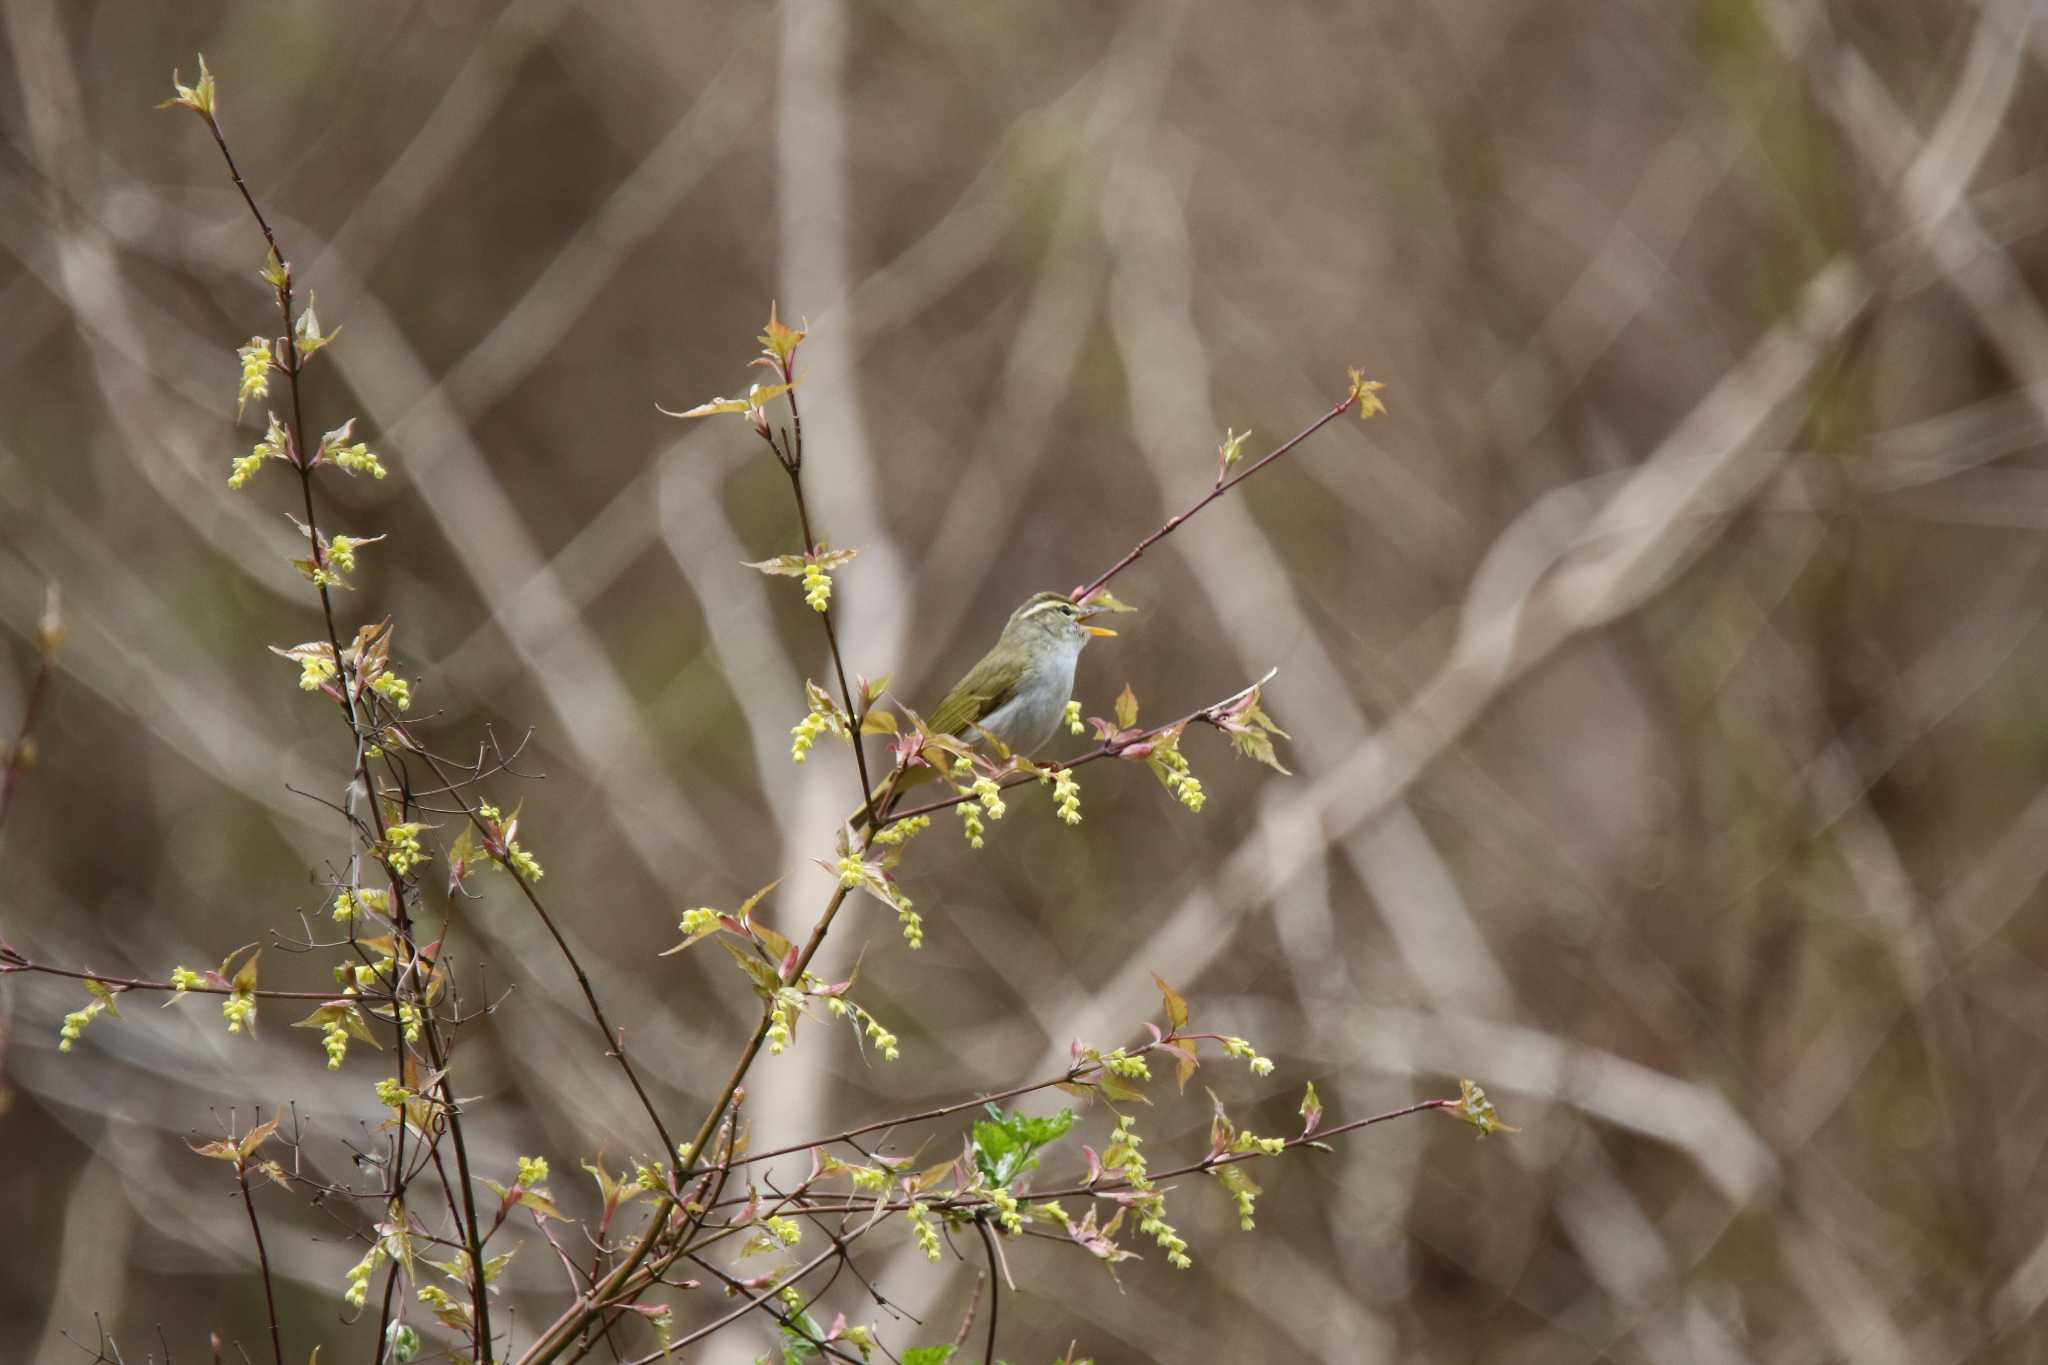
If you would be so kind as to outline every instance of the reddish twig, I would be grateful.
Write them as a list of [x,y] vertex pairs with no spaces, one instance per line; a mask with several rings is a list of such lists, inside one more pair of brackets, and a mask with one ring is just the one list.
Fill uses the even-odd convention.
[[1211,489],[1184,511],[1170,518],[1098,577],[1075,590],[1071,595],[1075,601],[1082,601],[1102,589],[1112,579],[1142,556],[1146,551],[1216,500],[1286,454],[1302,442],[1355,405],[1359,400],[1355,391],[1292,437],[1258,459],[1236,475],[1218,480]]
[[[18,972],[30,972],[98,983],[120,992],[132,990],[201,995],[228,995],[237,993],[234,988],[199,985],[180,987],[171,982],[119,977],[85,971],[57,967],[30,960],[11,947],[0,946],[0,976]],[[372,996],[344,997],[338,988],[332,991],[319,992],[256,990],[245,993],[259,999],[313,1000],[325,1002],[346,999],[351,1003],[392,1003],[387,998]]]
[[274,1293],[272,1274],[247,1175],[246,1158],[238,1158],[235,1162],[235,1170],[257,1250],[274,1354],[275,1365],[284,1365],[280,1328]]
[[[1120,734],[1073,758],[1042,765],[1047,768],[1075,768],[1108,758],[1114,758],[1154,736],[1199,722],[1212,722],[1211,718],[1245,697],[1252,688],[1245,688],[1229,697],[1161,726],[1145,729],[1134,734]],[[915,817],[951,808],[980,798],[970,791],[905,809],[889,811],[882,819],[883,827]],[[1024,771],[996,779],[999,787],[1006,789],[1041,780],[1034,772]],[[1263,686],[1263,679],[1253,687]]]

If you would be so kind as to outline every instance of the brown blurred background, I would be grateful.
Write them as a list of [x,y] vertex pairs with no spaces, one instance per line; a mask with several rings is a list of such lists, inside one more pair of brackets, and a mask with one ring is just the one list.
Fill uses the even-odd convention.
[[[1266,446],[1339,398],[1350,363],[1387,382],[1388,417],[1339,423],[1117,580],[1142,611],[1083,659],[1080,697],[1102,715],[1124,681],[1163,720],[1270,669],[1291,780],[1189,739],[1210,803],[1192,817],[1135,766],[1089,768],[1078,833],[1027,792],[977,855],[943,822],[907,866],[929,945],[913,957],[875,905],[850,910],[823,957],[904,1039],[903,1062],[867,1065],[845,1032],[816,1028],[754,1076],[758,1142],[779,1143],[1058,1069],[1071,1039],[1128,1042],[1157,1007],[1152,970],[1189,993],[1198,1025],[1249,1036],[1280,1065],[1268,1081],[1216,1064],[1200,1076],[1258,1132],[1287,1132],[1308,1079],[1338,1122],[1479,1079],[1522,1133],[1493,1142],[1430,1115],[1263,1167],[1257,1232],[1204,1180],[1174,1196],[1197,1268],[1126,1264],[1122,1291],[1078,1252],[1025,1244],[1002,1318],[1008,1359],[1223,1360],[1754,1362],[2037,1360],[2048,1281],[2048,959],[2044,591],[2048,33],[2017,0],[1435,0],[1427,4],[500,4],[151,6],[4,0],[0,257],[0,731],[19,719],[46,582],[61,583],[72,633],[1,852],[0,935],[44,960],[160,976],[316,915],[341,828],[306,792],[338,794],[344,737],[265,647],[318,633],[290,553],[288,477],[223,486],[261,416],[234,423],[235,344],[272,325],[256,237],[201,126],[152,107],[205,51],[242,166],[339,342],[313,371],[311,428],[354,416],[392,478],[327,482],[333,529],[374,534],[349,617],[398,620],[398,652],[444,750],[531,731],[524,843],[670,1115],[705,1103],[753,1016],[721,953],[658,959],[680,913],[786,875],[773,922],[806,927],[831,883],[811,865],[855,791],[843,748],[788,762],[803,679],[827,668],[800,593],[737,564],[798,547],[782,478],[737,420],[681,426],[654,412],[736,390],[770,300],[805,318],[807,474],[825,535],[867,552],[838,582],[849,662],[927,706],[1029,591],[1083,582],[1207,485],[1226,425]],[[128,1353],[201,1358],[208,1328],[260,1349],[262,1301],[226,1171],[186,1152],[237,1106],[299,1102],[311,1161],[338,1177],[376,1109],[367,1054],[334,1079],[276,1006],[256,1042],[227,1038],[212,1007],[140,1001],[56,1053],[74,985],[15,976],[0,984],[0,1360],[85,1361],[97,1312]],[[588,1207],[578,1157],[644,1152],[643,1122],[595,1043],[565,967],[502,885],[451,925],[458,958],[510,1001],[458,1056],[486,1173],[545,1152],[565,1203]],[[264,1200],[291,1354],[367,1360],[369,1327],[338,1320],[349,1246],[326,1216],[274,1190]],[[892,1233],[867,1265],[916,1330],[840,1284],[828,1302],[902,1345],[951,1339],[975,1265],[928,1267]],[[1164,1088],[1142,1121],[1156,1166],[1206,1150],[1207,1098]],[[559,1302],[546,1248],[526,1249],[506,1294],[522,1343]],[[330,962],[268,952],[265,985],[320,989]],[[701,1359],[749,1360],[771,1337],[754,1324]]]

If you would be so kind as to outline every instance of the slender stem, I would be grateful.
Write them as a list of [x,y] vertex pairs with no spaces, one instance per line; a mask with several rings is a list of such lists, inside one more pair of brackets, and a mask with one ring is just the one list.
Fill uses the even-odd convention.
[[1183,512],[1173,517],[1141,541],[1121,559],[1091,582],[1075,590],[1071,596],[1077,601],[1081,601],[1101,589],[1112,579],[1142,556],[1151,546],[1164,538],[1211,503],[1254,475],[1348,410],[1355,400],[1348,397],[1294,436],[1254,462],[1235,476],[1221,480]]
[[[199,995],[228,995],[236,993],[234,988],[198,985],[181,988],[168,981],[118,977],[87,971],[72,970],[35,962],[9,949],[0,949],[0,976],[18,972],[27,972],[95,982],[120,990],[136,990]],[[247,993],[259,999],[332,1001],[342,998],[339,990],[323,992],[288,991],[260,989]],[[358,1003],[390,1003],[381,997],[361,996],[351,998]]]
[[[755,1302],[755,1306],[769,1313],[787,1331],[801,1338],[817,1349],[836,1358],[850,1362],[854,1365],[863,1365],[862,1358],[851,1354],[835,1344],[810,1335],[772,1297]],[[700,1256],[693,1253],[687,1258],[724,1283],[729,1292],[745,1292],[744,1283]],[[833,1254],[844,1255],[836,1247]]]
[[448,1085],[446,1055],[440,1044],[438,1031],[430,1027],[423,1030],[434,1067],[443,1077],[441,1088],[448,1131],[454,1147],[463,1211],[457,1225],[465,1232],[470,1263],[471,1292],[475,1314],[476,1336],[482,1365],[493,1365],[493,1343],[490,1323],[489,1292],[485,1276],[482,1233],[476,1207],[466,1145],[461,1128],[460,1107]]
[[392,1309],[403,1267],[399,1261],[393,1260],[386,1269],[385,1284],[380,1301],[379,1326],[372,1342],[372,1365],[385,1365],[388,1351],[387,1328],[392,1319]]
[[[1441,1098],[1427,1100],[1288,1139],[1283,1143],[1282,1150],[1290,1150],[1396,1119],[1431,1110],[1457,1108],[1460,1100]],[[1216,1154],[1183,1166],[1148,1173],[1149,1180],[1155,1182],[1210,1170],[1263,1156],[1259,1151]],[[1039,1201],[1067,1197],[1083,1197],[1130,1188],[1127,1180],[1097,1181],[1094,1185],[1081,1184],[1047,1191],[1032,1191],[1031,1198]]]
[[276,1365],[284,1365],[280,1328],[274,1295],[273,1282],[266,1249],[248,1181],[246,1162],[238,1158],[235,1164],[237,1177],[258,1254],[267,1310],[270,1333]]
[[[1046,766],[1069,769],[1120,755],[1149,736],[1185,727],[1196,722],[1209,720],[1215,713],[1223,711],[1245,696],[1250,689],[1243,689],[1228,698],[1181,717],[1165,725],[1130,735],[1115,736],[1080,755]],[[979,799],[973,792],[956,794],[921,805],[888,812],[881,821],[882,827]],[[1040,780],[1033,772],[1020,772],[998,780],[999,787],[1011,788]]]
[[973,1223],[983,1242],[988,1262],[988,1273],[990,1289],[990,1302],[984,1349],[984,1365],[997,1365],[995,1353],[1001,1287],[994,1241],[985,1219],[976,1218]]
[[[617,1266],[582,1300],[569,1306],[520,1358],[520,1365],[544,1365],[560,1354],[579,1326],[606,1301],[620,1295],[632,1275],[651,1254],[677,1204],[673,1196],[664,1194],[653,1210],[648,1225]],[[706,1146],[759,1052],[770,1025],[766,1009],[690,1144],[692,1169],[677,1168],[676,1188],[696,1175],[694,1163],[704,1161]],[[798,980],[820,946],[849,890],[843,884],[836,888],[785,980]]]
[[[367,767],[367,727],[374,718],[358,716],[356,705],[362,691],[360,674],[352,679],[343,652],[330,589],[322,579],[327,557],[322,548],[312,484],[312,453],[307,448],[301,377],[305,360],[297,345],[292,273],[273,230],[241,176],[218,120],[209,113],[205,118],[232,179],[267,242],[281,274],[274,288],[283,325],[284,369],[290,394],[290,455],[299,479],[314,578],[331,649],[340,706],[355,742],[356,756],[350,784],[361,783],[379,849],[388,835],[376,785]],[[487,1292],[482,1279],[481,1241],[459,1112],[432,1009],[420,1009],[420,1027],[437,1073],[447,1129],[455,1148],[466,1216],[461,1220],[471,1255],[478,1340],[483,1365],[491,1365],[492,1351]],[[386,875],[400,958],[410,958],[405,970],[416,973],[420,964],[406,908],[407,883],[387,857],[378,857]],[[391,1200],[402,1211],[408,1176],[405,1167],[405,1124],[400,1122],[394,1141]],[[393,981],[393,1024],[401,1057],[407,1045],[398,980]],[[381,1360],[384,1326],[390,1319],[390,1288],[387,1284],[376,1349]],[[415,983],[423,1003],[425,983]]]
[[[733,1166],[745,1165],[806,1151],[822,1146],[843,1143],[868,1133],[925,1122],[984,1105],[1001,1102],[1040,1090],[1075,1081],[1100,1069],[1100,1063],[1071,1068],[1057,1076],[978,1095],[909,1114],[896,1116],[848,1129],[828,1137],[749,1154],[731,1162]],[[1149,1043],[1129,1051],[1130,1056],[1139,1058],[1160,1045]]]
[[[1452,1097],[1427,1100],[1285,1140],[1281,1151],[1312,1145],[1358,1130],[1425,1111],[1457,1109],[1461,1101]],[[1147,1173],[1152,1182],[1198,1173],[1266,1156],[1257,1151],[1219,1153],[1181,1166]],[[1116,1179],[1029,1192],[1033,1202],[1067,1198],[1094,1198],[1132,1188],[1128,1180]],[[839,1204],[811,1204],[800,1210],[809,1215],[874,1213],[878,1207],[874,1201],[860,1202],[851,1199]],[[986,1209],[988,1205],[984,1194],[973,1192],[930,1201],[927,1207],[944,1211]],[[882,1201],[879,1207],[886,1214],[909,1209],[911,1200],[899,1199]]]
[[[829,606],[821,617],[843,704],[854,732],[851,741],[862,791],[862,808],[870,827],[874,822],[874,793],[859,729],[864,717],[853,701]],[[790,456],[783,461],[795,501],[806,555],[814,552],[818,545],[812,529],[801,477],[801,425],[796,406],[795,392],[792,388],[787,396],[790,403],[795,434],[790,444]]]
[[[662,1143],[664,1153],[673,1153],[675,1146],[672,1137],[624,1049],[622,1033],[614,1031],[580,961],[526,877],[512,864],[509,847],[495,858],[508,874],[543,924],[575,976],[595,1024],[606,1041],[607,1052],[619,1063]],[[466,817],[482,836],[495,837],[476,810],[460,792],[453,792]],[[444,786],[450,786],[449,775],[440,762],[420,745],[413,746]]]
[[[683,1337],[677,1338],[671,1345],[671,1351],[693,1344],[710,1336],[744,1317],[762,1305],[771,1301],[786,1287],[804,1278],[835,1256],[846,1254],[844,1244],[855,1241],[880,1223],[860,1227],[845,1235],[833,1248],[821,1253],[762,1291],[760,1295]],[[630,1362],[626,1365],[654,1365],[664,1359],[665,1352],[655,1352]]]
[[[301,477],[312,562],[317,572],[326,566],[315,526],[308,457],[304,442],[303,408],[299,378],[304,363],[297,347],[293,313],[293,288],[288,263],[271,226],[241,176],[218,120],[210,113],[203,118],[222,155],[230,176],[284,273],[276,292],[284,324],[285,370],[291,398],[291,455]],[[330,641],[334,649],[337,674],[345,684],[346,678],[341,675],[341,648],[329,588],[316,581]]]

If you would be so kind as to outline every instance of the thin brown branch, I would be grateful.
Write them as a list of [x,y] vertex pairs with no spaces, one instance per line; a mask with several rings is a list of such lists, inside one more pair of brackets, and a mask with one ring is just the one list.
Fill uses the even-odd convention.
[[[368,717],[356,711],[364,692],[360,670],[353,678],[341,642],[330,589],[323,576],[326,565],[313,490],[313,456],[307,448],[301,377],[305,358],[298,348],[292,272],[274,232],[241,175],[217,118],[209,110],[203,116],[236,186],[265,239],[278,269],[275,291],[283,328],[284,370],[290,394],[289,456],[299,479],[313,574],[334,663],[337,699],[354,740],[355,760],[350,782],[366,795],[379,863],[386,875],[399,958],[410,975],[419,972],[419,957],[406,907],[407,880],[381,851],[388,834],[376,786],[368,769],[369,734],[374,728],[374,700]],[[445,1128],[454,1144],[465,1213],[460,1220],[470,1251],[478,1350],[483,1365],[492,1365],[488,1296],[483,1281],[481,1234],[470,1183],[466,1145],[437,1021],[425,1003],[426,982],[419,981],[413,992],[421,998],[420,1029],[439,1080]],[[394,1139],[391,1201],[401,1209],[408,1179],[404,1151],[406,1124],[400,1123]],[[401,1057],[406,1047],[405,1026],[396,1002],[403,992],[394,978],[393,1024]],[[384,1329],[390,1320],[391,1285],[387,1283],[376,1349],[382,1352]],[[354,837],[360,823],[345,811]],[[275,1310],[272,1306],[273,1341],[276,1345]],[[266,1262],[266,1294],[270,1289]]]
[[[1210,718],[1242,699],[1251,689],[1245,688],[1226,698],[1161,726],[1148,728],[1136,733],[1113,736],[1082,754],[1041,766],[1069,769],[1120,756],[1128,750],[1154,736],[1200,722],[1214,723]],[[971,792],[956,793],[952,796],[909,808],[889,811],[881,821],[883,827],[916,817],[951,808],[980,798]],[[997,779],[998,787],[1006,789],[1039,781],[1033,772],[1023,771]],[[1252,686],[1263,686],[1263,681]]]
[[[854,733],[851,745],[862,792],[861,803],[870,828],[874,823],[874,790],[859,733],[863,710],[854,704],[828,602],[826,610],[820,614],[842,701]],[[791,385],[786,395],[792,415],[793,434],[788,437],[788,452],[782,463],[789,480],[796,507],[806,556],[820,548],[811,524],[801,476],[802,441],[800,416],[792,370],[785,364],[782,368],[784,382]]]
[[1132,550],[1092,581],[1075,589],[1071,596],[1080,602],[1100,590],[1153,546],[1213,502],[1255,475],[1354,406],[1359,401],[1355,395],[1348,396],[1292,437],[1259,458],[1236,475],[1220,480],[1183,512],[1171,517],[1156,530],[1137,543]]
[[284,1365],[280,1325],[275,1301],[273,1281],[266,1248],[247,1176],[247,1160],[238,1158],[235,1163],[237,1179],[258,1255],[260,1272],[264,1291],[270,1335],[273,1347],[275,1365]]
[[[594,1023],[605,1040],[607,1054],[618,1062],[660,1139],[665,1154],[676,1150],[672,1137],[624,1049],[623,1032],[613,1030],[583,966],[531,884],[512,862],[509,847],[493,854],[495,860],[512,879],[549,934],[574,975],[583,994]],[[445,789],[455,795],[465,815],[478,834],[495,843],[496,837],[474,805],[452,786],[450,776],[435,757],[412,743],[410,734],[405,734],[406,743],[419,753]]]
[[1001,1290],[997,1264],[997,1252],[993,1236],[984,1218],[975,1218],[974,1225],[981,1238],[988,1261],[987,1276],[990,1292],[989,1310],[984,1349],[984,1365],[997,1365],[995,1353]]
[[[851,1143],[853,1139],[869,1133],[926,1122],[966,1110],[1004,1101],[1060,1085],[1075,1082],[1101,1069],[1100,1063],[1087,1063],[1054,1076],[943,1104],[924,1110],[875,1121],[815,1140],[749,1154],[733,1161],[731,1165],[740,1166],[807,1151],[822,1146]],[[1141,1057],[1158,1047],[1159,1043],[1148,1043],[1128,1051],[1131,1057]]]
[[[0,976],[20,972],[28,972],[99,983],[119,992],[132,990],[194,995],[229,995],[237,993],[233,987],[198,985],[181,987],[169,981],[124,977],[58,967],[31,960],[10,947],[0,946]],[[327,1002],[343,998],[339,988],[325,992],[285,991],[259,989],[245,993],[259,999],[303,1000]],[[350,1003],[389,1004],[392,998],[373,996],[348,997]]]

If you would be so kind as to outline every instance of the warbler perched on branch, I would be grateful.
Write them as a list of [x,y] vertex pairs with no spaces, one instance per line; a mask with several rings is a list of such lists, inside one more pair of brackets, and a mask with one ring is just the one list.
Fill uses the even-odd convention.
[[[1012,752],[1028,755],[1045,745],[1059,727],[1072,694],[1076,666],[1081,651],[1092,638],[1114,636],[1116,631],[1088,622],[1106,608],[1080,603],[1065,594],[1048,591],[1033,595],[1011,614],[997,642],[924,718],[930,731],[970,739],[991,738]],[[872,805],[879,814],[906,789],[936,777],[933,767],[920,765],[903,770],[877,792]],[[848,817],[857,830],[865,824],[867,806]]]

